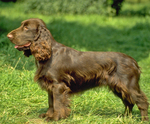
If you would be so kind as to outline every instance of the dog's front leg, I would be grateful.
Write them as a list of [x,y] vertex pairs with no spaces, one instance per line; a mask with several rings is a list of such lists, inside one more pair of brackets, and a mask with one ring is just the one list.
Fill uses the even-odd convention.
[[46,113],[40,115],[39,117],[41,118],[45,118],[46,116],[46,121],[48,121],[52,119],[53,119],[53,115],[54,111],[53,106],[53,96],[52,91],[49,90],[48,93],[48,101],[49,107]]
[[58,120],[62,118],[65,118],[69,116],[70,115],[70,111],[72,111],[67,107],[71,107],[68,105],[70,104],[69,95],[70,89],[63,83],[55,83],[52,88],[53,100],[53,106],[54,110],[53,119],[57,121]]

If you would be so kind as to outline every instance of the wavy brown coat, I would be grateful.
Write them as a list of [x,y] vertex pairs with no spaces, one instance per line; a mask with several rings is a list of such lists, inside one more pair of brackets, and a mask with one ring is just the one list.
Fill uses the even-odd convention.
[[18,50],[23,51],[25,56],[33,55],[37,62],[37,70],[35,75],[34,80],[38,82],[42,89],[46,90],[48,94],[48,100],[49,106],[48,110],[45,114],[41,114],[40,117],[46,118],[47,122],[52,119],[57,120],[68,117],[70,113],[70,105],[69,94],[78,92],[92,88],[97,87],[104,86],[108,86],[111,91],[122,100],[125,107],[125,115],[130,114],[135,103],[141,112],[142,120],[148,120],[148,105],[147,98],[144,93],[140,90],[139,81],[141,72],[137,63],[133,58],[129,56],[122,53],[114,52],[81,52],[65,46],[55,41],[45,24],[42,20],[38,19],[29,19],[24,21],[23,21],[20,27],[10,32],[7,36],[15,46]]

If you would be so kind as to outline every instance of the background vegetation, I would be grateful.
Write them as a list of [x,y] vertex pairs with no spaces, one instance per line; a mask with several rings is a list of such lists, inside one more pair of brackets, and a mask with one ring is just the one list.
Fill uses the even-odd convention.
[[[68,46],[81,51],[113,51],[122,52],[131,56],[136,59],[142,69],[142,73],[140,83],[141,88],[145,93],[149,99],[150,103],[150,37],[149,33],[150,31],[150,19],[149,12],[150,0],[141,0],[140,5],[138,0],[125,0],[122,7],[122,11],[120,11],[120,16],[114,17],[110,14],[100,14],[83,13],[83,15],[76,14],[74,15],[70,13],[69,14],[56,12],[52,14],[48,14],[44,15],[38,11],[32,11],[26,12],[28,1],[22,1],[20,0],[15,3],[5,3],[0,1],[0,124],[24,124],[45,124],[44,120],[38,118],[38,115],[46,111],[48,106],[47,101],[47,93],[41,90],[37,84],[33,82],[34,73],[36,69],[34,63],[34,58],[32,57],[27,58],[20,52],[14,49],[14,45],[10,42],[6,36],[8,32],[20,26],[21,21],[30,18],[39,18],[43,19],[54,37],[57,41]],[[72,97],[72,112],[69,118],[56,122],[52,121],[48,123],[73,124],[102,124],[100,123],[108,124],[112,123],[113,124],[119,123],[128,124],[138,124],[143,123],[140,119],[140,113],[136,105],[134,108],[132,118],[128,117],[123,117],[124,107],[120,99],[116,98],[111,91],[108,91],[107,88],[96,88],[77,95]],[[104,8],[107,12],[110,8]],[[150,119],[150,108],[148,112]]]
[[[25,11],[26,13],[35,12],[40,13],[46,15],[57,13],[66,14],[92,14],[115,15],[119,15],[120,11],[121,11],[122,5],[124,0],[81,0],[83,1],[79,0],[43,0],[27,0],[25,6]],[[145,6],[142,11],[143,14],[150,15],[150,8],[149,6]],[[129,1],[132,2],[134,2],[134,0]],[[138,3],[140,3],[140,0],[138,0]]]

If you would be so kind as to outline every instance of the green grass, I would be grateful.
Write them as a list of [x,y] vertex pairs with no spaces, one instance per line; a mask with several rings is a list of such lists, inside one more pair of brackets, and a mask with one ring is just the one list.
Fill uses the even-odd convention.
[[125,0],[128,1],[124,3],[126,4],[123,4],[122,10],[124,11],[121,11],[121,15],[133,16],[137,15],[135,16],[148,16],[149,15],[150,17],[150,9],[149,4],[150,6],[150,1],[148,0],[141,0],[141,2],[136,2],[139,0]]
[[[142,73],[140,83],[141,88],[147,96],[150,103],[150,75],[150,34],[149,36],[150,28],[150,16],[131,16],[125,15],[118,17],[109,17],[97,15],[53,15],[47,16],[36,14],[26,14],[22,13],[23,8],[23,4],[3,3],[0,2],[0,123],[3,124],[34,124],[47,124],[43,120],[38,118],[38,115],[46,111],[48,106],[47,101],[47,93],[41,90],[37,84],[33,82],[34,73],[35,71],[34,58],[30,57],[28,58],[24,56],[22,52],[17,51],[12,43],[6,37],[7,33],[13,29],[17,28],[24,19],[33,18],[40,18],[44,20],[48,28],[51,32],[55,39],[59,42],[78,50],[85,51],[116,51],[125,53],[131,56],[137,60],[142,69]],[[133,117],[122,117],[122,113],[124,112],[124,107],[120,99],[114,96],[112,92],[107,90],[107,88],[96,88],[77,95],[72,96],[72,112],[70,116],[66,119],[57,122],[53,121],[49,122],[55,124],[88,124],[110,124],[110,123],[114,124],[118,123],[129,124],[137,124],[144,123],[140,121],[140,113],[136,105],[133,110]],[[128,8],[129,4],[124,4],[127,5],[123,9],[122,14]],[[132,9],[138,8],[138,5]],[[148,112],[150,117],[150,108]]]

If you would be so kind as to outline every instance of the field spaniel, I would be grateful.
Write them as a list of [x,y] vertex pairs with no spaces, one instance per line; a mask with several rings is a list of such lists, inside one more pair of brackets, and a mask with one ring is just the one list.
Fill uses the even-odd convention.
[[71,111],[70,109],[70,102],[69,98],[70,94],[86,90],[91,88],[103,86],[108,86],[111,91],[117,96],[121,99],[125,107],[125,115],[131,114],[134,104],[136,104],[141,113],[142,120],[148,120],[148,106],[149,106],[147,98],[140,88],[139,83],[140,75],[141,71],[136,61],[131,57],[122,53],[116,52],[81,52],[66,46],[55,41],[49,30],[46,27],[45,23],[40,19],[29,19],[22,22],[20,27],[10,32],[7,36],[11,42],[15,44],[15,48],[19,50],[19,51],[23,51],[25,56],[29,57],[30,55],[34,55],[37,65],[37,70],[34,79],[35,82],[38,82],[42,89],[46,90],[48,94],[48,99],[49,107],[46,113],[40,115],[40,117],[44,118],[48,121],[52,119],[57,120],[68,117]]

